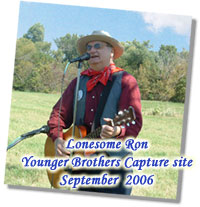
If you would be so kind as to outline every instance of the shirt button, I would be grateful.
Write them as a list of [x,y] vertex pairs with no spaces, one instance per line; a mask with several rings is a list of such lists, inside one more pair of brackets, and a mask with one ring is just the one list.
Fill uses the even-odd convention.
[[92,122],[91,122],[88,124],[92,125]]
[[91,109],[92,113],[94,110],[95,109]]
[[92,96],[92,99],[95,99],[95,96]]

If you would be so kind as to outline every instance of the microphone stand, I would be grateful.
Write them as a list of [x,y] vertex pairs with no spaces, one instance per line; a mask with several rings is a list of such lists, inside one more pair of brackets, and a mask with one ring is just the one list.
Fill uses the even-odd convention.
[[[77,80],[75,94],[74,104],[73,119],[72,137],[74,138],[75,134],[75,124],[76,120],[77,108],[78,94],[80,82],[80,75],[82,67],[82,64],[83,60],[79,60],[78,65]],[[33,136],[40,133],[48,133],[49,131],[49,126],[45,125],[40,128],[24,134],[19,137],[15,140],[7,147],[7,151],[11,148],[13,147],[18,143],[25,139]],[[72,166],[70,165],[67,170],[68,171],[71,173],[72,171]],[[68,63],[65,69],[64,74],[65,74],[69,64],[71,63]],[[70,153],[70,159],[73,155],[73,152]],[[54,178],[54,176],[53,175],[52,178],[52,182]]]
[[23,134],[17,138],[10,144],[8,145],[7,150],[7,151],[23,140],[27,138],[29,138],[35,135],[42,133],[48,133],[49,131],[49,126],[45,125],[40,128],[29,132],[28,132],[24,134]]
[[[23,134],[17,138],[10,144],[8,145],[7,150],[7,151],[23,140],[27,138],[31,137],[40,133],[48,133],[49,131],[49,127],[46,125],[45,125],[40,128]],[[75,136],[75,125],[77,110],[77,106],[78,94],[80,82],[80,75],[82,67],[82,64],[83,60],[80,60],[78,64],[77,81],[76,85],[75,98],[74,104],[73,119],[72,138],[73,137]],[[66,69],[68,66],[67,64],[67,66]],[[65,72],[66,74],[66,71]]]
[[[78,94],[80,82],[80,76],[82,65],[82,60],[78,62],[78,66],[77,79],[76,87],[75,92],[74,106],[73,115],[73,119],[72,134],[73,139],[75,135],[75,125],[77,112],[77,108]],[[72,166],[70,165],[68,165],[68,167],[67,171],[70,173],[72,173]],[[73,155],[73,151],[71,151],[70,155],[70,159],[71,159]]]
[[75,124],[76,120],[77,108],[78,94],[80,82],[80,76],[82,65],[82,61],[79,61],[78,64],[77,80],[76,87],[75,95],[74,104],[73,119],[73,123],[72,134],[73,139],[75,135]]

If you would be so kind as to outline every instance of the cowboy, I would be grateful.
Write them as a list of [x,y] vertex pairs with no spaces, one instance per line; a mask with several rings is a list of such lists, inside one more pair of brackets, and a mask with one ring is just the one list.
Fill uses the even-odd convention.
[[[135,78],[123,69],[116,66],[114,60],[120,57],[123,53],[124,49],[120,42],[110,36],[110,34],[104,31],[95,31],[91,34],[80,38],[77,43],[77,48],[80,54],[89,53],[91,58],[88,61],[90,67],[81,73],[80,82],[79,93],[77,105],[77,110],[76,125],[84,125],[87,129],[88,133],[100,126],[101,126],[100,138],[111,138],[122,139],[128,136],[137,137],[141,129],[142,125],[141,103],[140,96],[140,92]],[[60,106],[60,99],[54,107],[48,122],[50,129],[49,135],[55,143],[57,155],[69,157],[70,153],[65,147],[65,141],[63,138],[63,129],[69,128],[73,122],[73,113],[74,97],[77,79],[76,77],[69,85],[63,94],[61,109]],[[127,109],[130,105],[134,108],[136,116],[135,124],[128,126],[111,126],[107,124],[119,110]],[[114,188],[85,188],[85,190],[92,191],[126,194],[130,194],[131,190],[125,187],[121,185]],[[112,83],[112,86],[106,100],[105,105],[101,101],[104,91],[108,91],[106,87],[110,84],[108,83]],[[108,156],[117,156],[121,157],[125,156],[124,152],[120,152],[116,151]],[[96,116],[99,105],[104,105],[103,111],[96,119]]]

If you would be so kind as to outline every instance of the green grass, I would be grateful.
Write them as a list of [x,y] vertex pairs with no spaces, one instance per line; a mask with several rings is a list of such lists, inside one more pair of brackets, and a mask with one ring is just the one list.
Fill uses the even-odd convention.
[[[165,157],[172,161],[176,157],[180,156],[181,147],[182,129],[184,106],[184,104],[178,103],[165,102],[153,101],[142,101],[143,121],[143,127],[141,132],[138,138],[144,139],[149,141],[150,145],[150,149],[146,151],[140,151],[135,154],[136,157],[149,157],[160,158]],[[150,174],[154,174],[156,182],[153,187],[138,187],[134,186],[132,191],[132,195],[137,196],[141,196],[159,198],[172,199],[176,199],[177,188],[178,180],[178,170],[170,168],[161,169],[155,169],[143,170],[143,173]]]
[[[10,117],[9,136],[8,140],[8,144],[12,142],[16,138],[22,134],[39,128],[44,125],[46,125],[53,106],[54,106],[60,95],[52,94],[34,93],[13,91],[12,95],[12,99]],[[22,166],[21,162],[21,158],[25,155],[33,155],[39,157],[44,157],[44,145],[46,138],[46,134],[40,134],[30,138],[28,138],[9,150],[7,153],[6,167],[5,178],[5,183],[12,185],[18,185],[40,187],[50,187],[45,170],[25,170]]]
[[[142,101],[143,123],[143,128],[138,138],[148,140],[150,144],[150,149],[146,151],[140,151],[134,154],[137,157],[153,157],[158,158],[165,157],[170,159],[180,155],[182,128],[184,104],[176,103],[153,101]],[[47,123],[52,108],[59,98],[59,94],[48,94],[13,91],[10,118],[9,134],[8,143],[10,143],[18,136],[31,130],[39,128]],[[7,152],[6,166],[5,179],[5,183],[11,185],[18,185],[38,187],[51,188],[47,177],[46,170],[29,170],[22,168],[21,159],[24,155],[33,155],[37,157],[44,157],[44,145],[46,138],[46,134],[41,134],[25,140],[18,144]],[[143,170],[142,173],[151,174],[155,174],[155,179],[156,181],[153,187],[139,187],[133,186],[132,195],[158,198],[175,199],[176,195],[178,178],[178,171],[168,167],[167,169]]]

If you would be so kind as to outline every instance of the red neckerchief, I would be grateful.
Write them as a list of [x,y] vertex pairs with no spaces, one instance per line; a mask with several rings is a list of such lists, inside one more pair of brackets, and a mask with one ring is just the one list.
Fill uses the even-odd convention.
[[110,75],[114,73],[119,71],[123,71],[123,69],[116,67],[115,64],[111,64],[107,67],[105,67],[103,71],[96,71],[90,68],[82,72],[81,75],[86,75],[92,78],[87,82],[86,86],[87,84],[87,91],[91,91],[96,85],[99,81],[100,82],[105,86],[106,85]]

